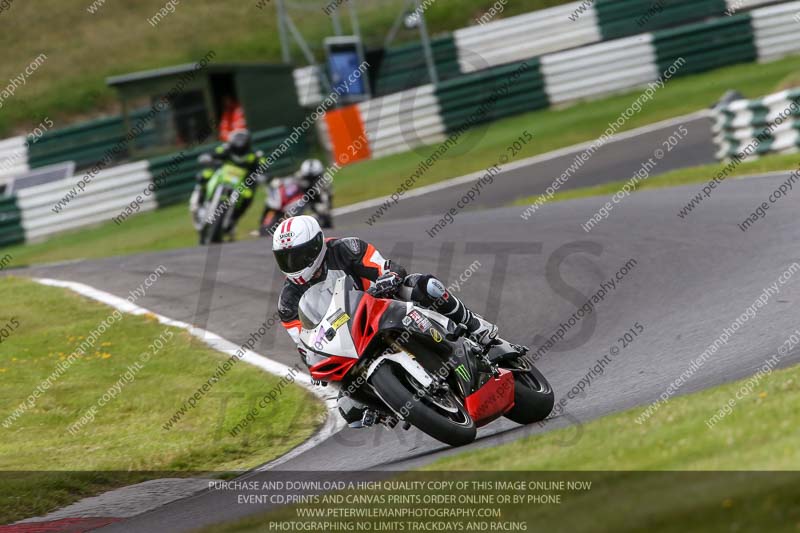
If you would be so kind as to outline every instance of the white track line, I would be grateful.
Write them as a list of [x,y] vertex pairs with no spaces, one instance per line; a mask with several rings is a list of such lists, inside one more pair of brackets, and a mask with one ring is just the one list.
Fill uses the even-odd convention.
[[[710,112],[706,109],[697,112],[669,119],[617,134],[610,137],[603,146],[653,132],[692,120],[710,116]],[[581,151],[591,146],[596,140],[586,142],[566,147],[534,156],[518,161],[505,164],[500,166],[500,174]],[[486,173],[485,169],[470,174],[414,189],[405,193],[400,200],[416,197],[440,190],[475,181]],[[390,196],[367,200],[331,210],[334,216],[356,212],[379,206],[391,198]]]
[[[124,299],[81,283],[44,278],[34,278],[35,281],[44,285],[66,288],[87,297],[115,308],[122,312],[137,315],[148,314],[154,316],[163,324],[183,329],[216,350],[232,356],[238,352],[242,347],[215,334],[187,323],[169,318],[136,305]],[[335,411],[336,400],[331,391],[327,391],[313,385],[308,374],[300,373],[295,377],[295,382],[307,389],[323,401],[328,409],[328,413],[322,427],[309,439],[280,457],[254,470],[258,471],[268,470],[289,460],[314,447],[344,427],[344,422]],[[284,377],[295,369],[250,350],[246,350],[241,360],[278,377]]]

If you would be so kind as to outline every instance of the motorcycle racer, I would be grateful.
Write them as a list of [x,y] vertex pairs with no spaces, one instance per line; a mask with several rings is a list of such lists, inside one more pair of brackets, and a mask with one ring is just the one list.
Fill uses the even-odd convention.
[[321,161],[317,159],[307,159],[302,164],[300,168],[293,176],[286,178],[273,178],[268,184],[268,190],[261,219],[260,235],[272,237],[277,229],[278,225],[289,218],[302,214],[309,207],[322,228],[332,228],[333,224],[331,211],[332,195],[330,184],[331,178],[325,178],[326,171]]
[[296,216],[282,222],[273,236],[272,250],[279,268],[287,277],[279,299],[278,310],[281,321],[296,344],[305,361],[305,354],[300,344],[299,337],[301,326],[298,310],[300,299],[309,287],[330,275],[349,276],[366,291],[370,289],[374,296],[384,298],[394,298],[412,302],[435,311],[464,326],[470,338],[482,345],[489,345],[497,338],[498,328],[473,312],[459,299],[449,293],[441,281],[430,274],[408,274],[405,268],[394,261],[385,259],[373,245],[355,237],[325,239],[317,219],[309,216]]
[[221,163],[227,162],[248,170],[248,175],[244,182],[246,186],[241,192],[240,200],[235,207],[233,217],[233,228],[252,203],[259,176],[259,169],[266,168],[266,160],[264,154],[259,150],[253,150],[251,134],[247,129],[235,130],[230,136],[228,141],[217,147],[211,154],[212,158]]
[[[322,228],[333,228],[331,211],[332,207],[332,195],[329,184],[323,183],[322,180],[325,172],[325,168],[321,161],[317,159],[307,159],[302,163],[297,175],[298,183],[303,190],[310,198],[310,207],[316,215]],[[314,189],[314,194],[307,194]]]

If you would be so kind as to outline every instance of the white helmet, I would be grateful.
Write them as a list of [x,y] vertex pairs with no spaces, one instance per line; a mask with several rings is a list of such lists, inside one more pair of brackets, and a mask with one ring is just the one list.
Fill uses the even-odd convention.
[[272,250],[279,268],[291,282],[300,285],[308,283],[321,266],[324,260],[326,251],[324,236],[319,224],[315,218],[303,215],[289,218],[279,225],[273,236]]
[[323,175],[325,171],[324,165],[317,159],[307,159],[301,164],[300,171],[300,175],[303,177],[318,177]]

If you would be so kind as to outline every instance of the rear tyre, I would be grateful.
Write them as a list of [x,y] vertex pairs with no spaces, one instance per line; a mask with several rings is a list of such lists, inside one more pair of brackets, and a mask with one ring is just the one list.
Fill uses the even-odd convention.
[[382,363],[370,379],[373,386],[378,392],[380,397],[396,412],[408,413],[405,420],[425,433],[442,442],[454,446],[460,446],[474,442],[477,431],[475,424],[460,401],[450,391],[440,397],[432,397],[427,392],[421,393],[419,386],[413,379],[400,369],[395,370],[395,365],[390,363]]
[[554,402],[554,393],[548,381],[540,371],[523,359],[520,359],[511,367],[525,371],[513,373],[515,382],[514,407],[506,413],[505,417],[519,424],[529,424],[543,420],[549,415],[553,408]]

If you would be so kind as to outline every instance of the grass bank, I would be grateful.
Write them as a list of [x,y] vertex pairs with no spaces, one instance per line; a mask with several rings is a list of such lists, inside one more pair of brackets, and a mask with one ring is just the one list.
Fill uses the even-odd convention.
[[[324,407],[305,390],[293,385],[283,388],[278,408],[263,411],[246,435],[230,436],[229,432],[259,398],[278,384],[279,379],[243,362],[236,363],[184,417],[168,431],[163,426],[183,403],[207,382],[227,356],[214,351],[180,329],[162,325],[152,318],[124,314],[112,323],[108,318],[113,309],[62,289],[44,286],[19,278],[0,278],[3,303],[0,313],[0,381],[0,523],[38,515],[103,490],[154,477],[177,477],[199,472],[221,472],[247,469],[279,456],[309,437],[320,424]],[[61,369],[104,320],[108,325],[91,346],[84,344],[84,351],[59,375],[53,374],[61,363]],[[42,382],[56,375],[31,403],[27,400]],[[15,417],[11,416],[23,401],[27,406]]]
[[[11,131],[26,132],[49,116],[58,128],[91,115],[116,111],[116,95],[104,82],[109,76],[197,61],[210,50],[216,51],[215,63],[244,61],[281,62],[275,2],[252,0],[241,2],[219,2],[211,0],[174,1],[174,9],[154,27],[147,22],[165,7],[165,0],[139,0],[132,2],[97,0],[40,0],[35,3],[11,0],[8,8],[2,11],[4,48],[14,48],[14,57],[0,63],[0,81],[17,77],[36,56],[44,53],[48,59],[15,94],[13,105],[4,107],[0,117],[0,136],[7,136]],[[432,34],[470,25],[494,4],[496,0],[449,0],[429,5],[425,12]],[[289,11],[317,59],[321,61],[323,38],[334,33],[330,18],[323,10],[330,0],[304,1],[304,8],[296,8],[289,1]],[[361,30],[368,46],[379,46],[406,0],[371,0],[358,2]],[[515,0],[506,6],[503,17],[564,3],[569,0]],[[292,58],[300,64],[305,64],[302,53],[294,45]],[[401,32],[400,39],[419,39],[415,32]],[[349,29],[348,18],[344,4],[341,13],[346,33]],[[92,67],[76,68],[77,64]]]

